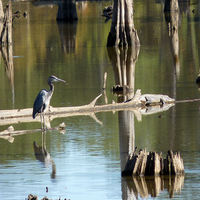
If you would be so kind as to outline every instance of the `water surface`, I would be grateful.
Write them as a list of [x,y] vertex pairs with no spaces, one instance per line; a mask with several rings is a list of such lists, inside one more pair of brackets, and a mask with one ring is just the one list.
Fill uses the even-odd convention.
[[[51,127],[55,127],[64,121],[66,125],[64,134],[55,130],[46,132],[45,147],[51,159],[41,161],[35,157],[33,145],[35,140],[40,147],[42,143],[42,132],[35,132],[10,138],[10,142],[4,138],[0,138],[0,199],[25,199],[31,193],[37,195],[40,199],[46,196],[52,199],[64,198],[71,199],[127,199],[146,198],[169,199],[170,195],[177,199],[200,199],[199,189],[200,185],[199,173],[200,169],[200,146],[199,101],[187,103],[179,103],[170,108],[165,112],[140,116],[141,120],[130,111],[108,112],[102,112],[96,113],[97,120],[92,116],[72,116],[53,119],[50,123]],[[98,95],[102,92],[103,78],[104,72],[108,73],[106,92],[97,102],[97,104],[105,104],[107,99],[108,103],[120,101],[124,98],[115,96],[110,90],[117,82],[106,44],[111,24],[111,20],[105,23],[101,15],[104,7],[111,4],[111,1],[78,1],[76,5],[79,20],[75,23],[58,23],[56,19],[58,6],[54,3],[45,4],[26,2],[13,2],[13,13],[17,10],[28,13],[27,18],[22,17],[13,21],[13,75],[11,79],[1,56],[0,69],[1,84],[0,91],[0,110],[31,108],[38,92],[43,88],[48,89],[47,78],[52,74],[67,81],[67,85],[60,83],[55,83],[55,91],[50,104],[55,107],[75,106],[88,104]],[[192,5],[182,4],[179,19],[178,37],[179,37],[178,66],[174,61],[168,27],[163,11],[164,5],[162,1],[134,1],[135,10],[134,23],[139,35],[141,44],[137,60],[134,64],[134,87],[134,91],[141,89],[142,93],[165,94],[178,100],[199,98],[199,91],[195,81],[199,71],[199,7],[199,2],[194,1]],[[168,150],[179,151],[184,161],[185,175],[178,183],[180,187],[170,188],[167,179],[161,188],[154,182],[150,182],[150,186],[156,188],[153,196],[151,192],[144,193],[145,187],[141,187],[141,180],[127,180],[121,177],[121,172],[124,168],[127,156],[135,146],[166,154]],[[0,131],[7,129],[12,124],[16,130],[32,130],[40,128],[39,116],[37,121],[26,122],[21,120],[17,121],[1,122]],[[8,3],[4,1],[4,6]],[[174,192],[170,192],[172,188]]]

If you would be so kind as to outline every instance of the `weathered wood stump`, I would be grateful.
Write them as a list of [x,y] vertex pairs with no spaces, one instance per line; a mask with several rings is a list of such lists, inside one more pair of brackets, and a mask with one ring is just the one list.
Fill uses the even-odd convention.
[[122,176],[135,176],[143,175],[147,176],[164,175],[173,175],[184,174],[184,164],[179,152],[174,154],[173,153],[172,151],[168,151],[168,153],[165,160],[163,158],[161,153],[160,155],[153,151],[147,152],[145,151],[147,150],[141,150],[139,151],[139,155],[136,153],[137,147],[134,152],[130,155],[127,161],[125,168],[122,172]]

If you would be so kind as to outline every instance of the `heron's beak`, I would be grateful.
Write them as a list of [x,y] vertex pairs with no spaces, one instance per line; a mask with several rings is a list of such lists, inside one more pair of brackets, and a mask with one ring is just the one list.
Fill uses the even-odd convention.
[[57,81],[63,82],[67,82],[66,81],[58,78]]

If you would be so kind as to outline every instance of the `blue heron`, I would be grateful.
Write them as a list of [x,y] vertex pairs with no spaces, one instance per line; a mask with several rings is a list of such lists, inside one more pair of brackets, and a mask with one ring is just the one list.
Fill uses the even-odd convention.
[[47,81],[50,87],[50,89],[48,92],[46,89],[42,89],[39,93],[35,100],[33,107],[33,113],[32,115],[34,120],[35,118],[39,112],[40,113],[41,121],[41,125],[42,123],[42,113],[43,115],[43,121],[44,119],[44,112],[45,108],[50,106],[50,101],[52,97],[54,90],[54,86],[52,82],[56,82],[60,81],[65,82],[67,81],[60,79],[55,76],[51,75],[48,79]]

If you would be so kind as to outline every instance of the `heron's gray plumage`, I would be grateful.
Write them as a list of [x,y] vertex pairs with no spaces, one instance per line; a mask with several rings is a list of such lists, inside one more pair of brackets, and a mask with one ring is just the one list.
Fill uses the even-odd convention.
[[63,82],[67,82],[63,80],[58,78],[57,77],[52,75],[52,76],[49,77],[47,81],[50,87],[50,89],[48,92],[46,89],[42,89],[37,96],[34,103],[33,108],[33,120],[37,115],[39,113],[43,113],[46,107],[48,107],[50,105],[50,101],[54,91],[54,86],[52,82],[62,81]]
[[45,100],[47,96],[48,92],[48,91],[44,89],[45,90],[41,90],[35,100],[33,107],[33,119],[36,117],[37,113],[42,113],[45,109],[47,106],[47,104],[45,104]]

